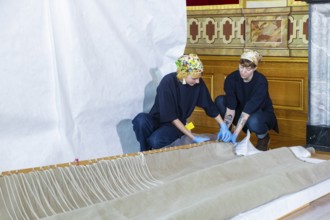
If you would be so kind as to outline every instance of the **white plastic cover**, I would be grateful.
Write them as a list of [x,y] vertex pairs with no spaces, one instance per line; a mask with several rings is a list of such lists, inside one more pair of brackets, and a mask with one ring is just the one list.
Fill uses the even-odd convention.
[[140,1],[124,0],[119,1],[99,0],[1,0],[0,5],[0,166],[0,171],[19,169],[73,161],[77,158],[83,160],[138,151],[139,147],[132,129],[131,121],[137,113],[149,110],[154,100],[156,86],[163,75],[176,70],[174,62],[183,53],[186,42],[186,9],[184,0],[169,0],[165,1],[149,0]]

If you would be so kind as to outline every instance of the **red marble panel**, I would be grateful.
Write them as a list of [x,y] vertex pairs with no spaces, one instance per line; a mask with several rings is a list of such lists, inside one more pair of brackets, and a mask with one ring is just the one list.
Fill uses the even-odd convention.
[[199,32],[198,28],[198,24],[194,21],[190,26],[190,35],[191,35],[193,40],[196,40],[197,37]]
[[206,26],[206,35],[207,35],[209,40],[212,40],[214,35],[215,35],[215,26],[213,22],[211,21],[210,20]]
[[306,22],[303,23],[303,33],[306,37],[307,41],[308,39],[308,21],[309,21],[307,18]]
[[290,38],[293,34],[293,24],[289,18],[288,20],[288,33],[287,40],[289,41]]

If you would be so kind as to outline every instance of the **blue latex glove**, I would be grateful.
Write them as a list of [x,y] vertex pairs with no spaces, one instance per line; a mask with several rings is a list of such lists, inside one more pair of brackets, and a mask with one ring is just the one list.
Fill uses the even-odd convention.
[[221,140],[225,142],[229,142],[231,139],[231,135],[232,135],[230,131],[229,130],[228,126],[224,123],[224,122],[220,124],[220,131],[219,131],[217,140]]
[[237,135],[236,134],[232,134],[230,140],[230,142],[234,144],[235,146],[237,144],[236,139],[237,139]]
[[211,139],[207,137],[205,137],[195,136],[193,140],[194,143],[199,143],[203,142],[208,141]]

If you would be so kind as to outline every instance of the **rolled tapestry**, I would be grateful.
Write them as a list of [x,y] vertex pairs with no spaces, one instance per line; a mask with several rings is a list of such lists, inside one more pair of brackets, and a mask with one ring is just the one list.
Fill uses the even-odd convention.
[[109,160],[101,159],[87,165],[79,164],[24,173],[16,172],[0,176],[0,207],[1,219],[139,219],[227,219],[276,199],[282,196],[299,191],[330,178],[330,161],[326,161],[316,164],[305,162],[297,158],[289,148],[285,147],[247,156],[236,156],[232,144],[217,142],[209,142],[201,144],[194,144],[128,155],[123,155]]

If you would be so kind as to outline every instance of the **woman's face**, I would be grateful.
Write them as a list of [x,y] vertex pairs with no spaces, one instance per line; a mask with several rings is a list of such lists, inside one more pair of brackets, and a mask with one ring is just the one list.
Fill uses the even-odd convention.
[[239,67],[239,69],[240,75],[244,82],[248,82],[251,81],[251,80],[253,76],[253,74],[256,69],[256,68],[249,67],[245,67],[240,64]]
[[192,75],[188,75],[185,79],[187,84],[191,86],[195,86],[194,85],[199,83],[200,81],[200,77],[192,77]]

